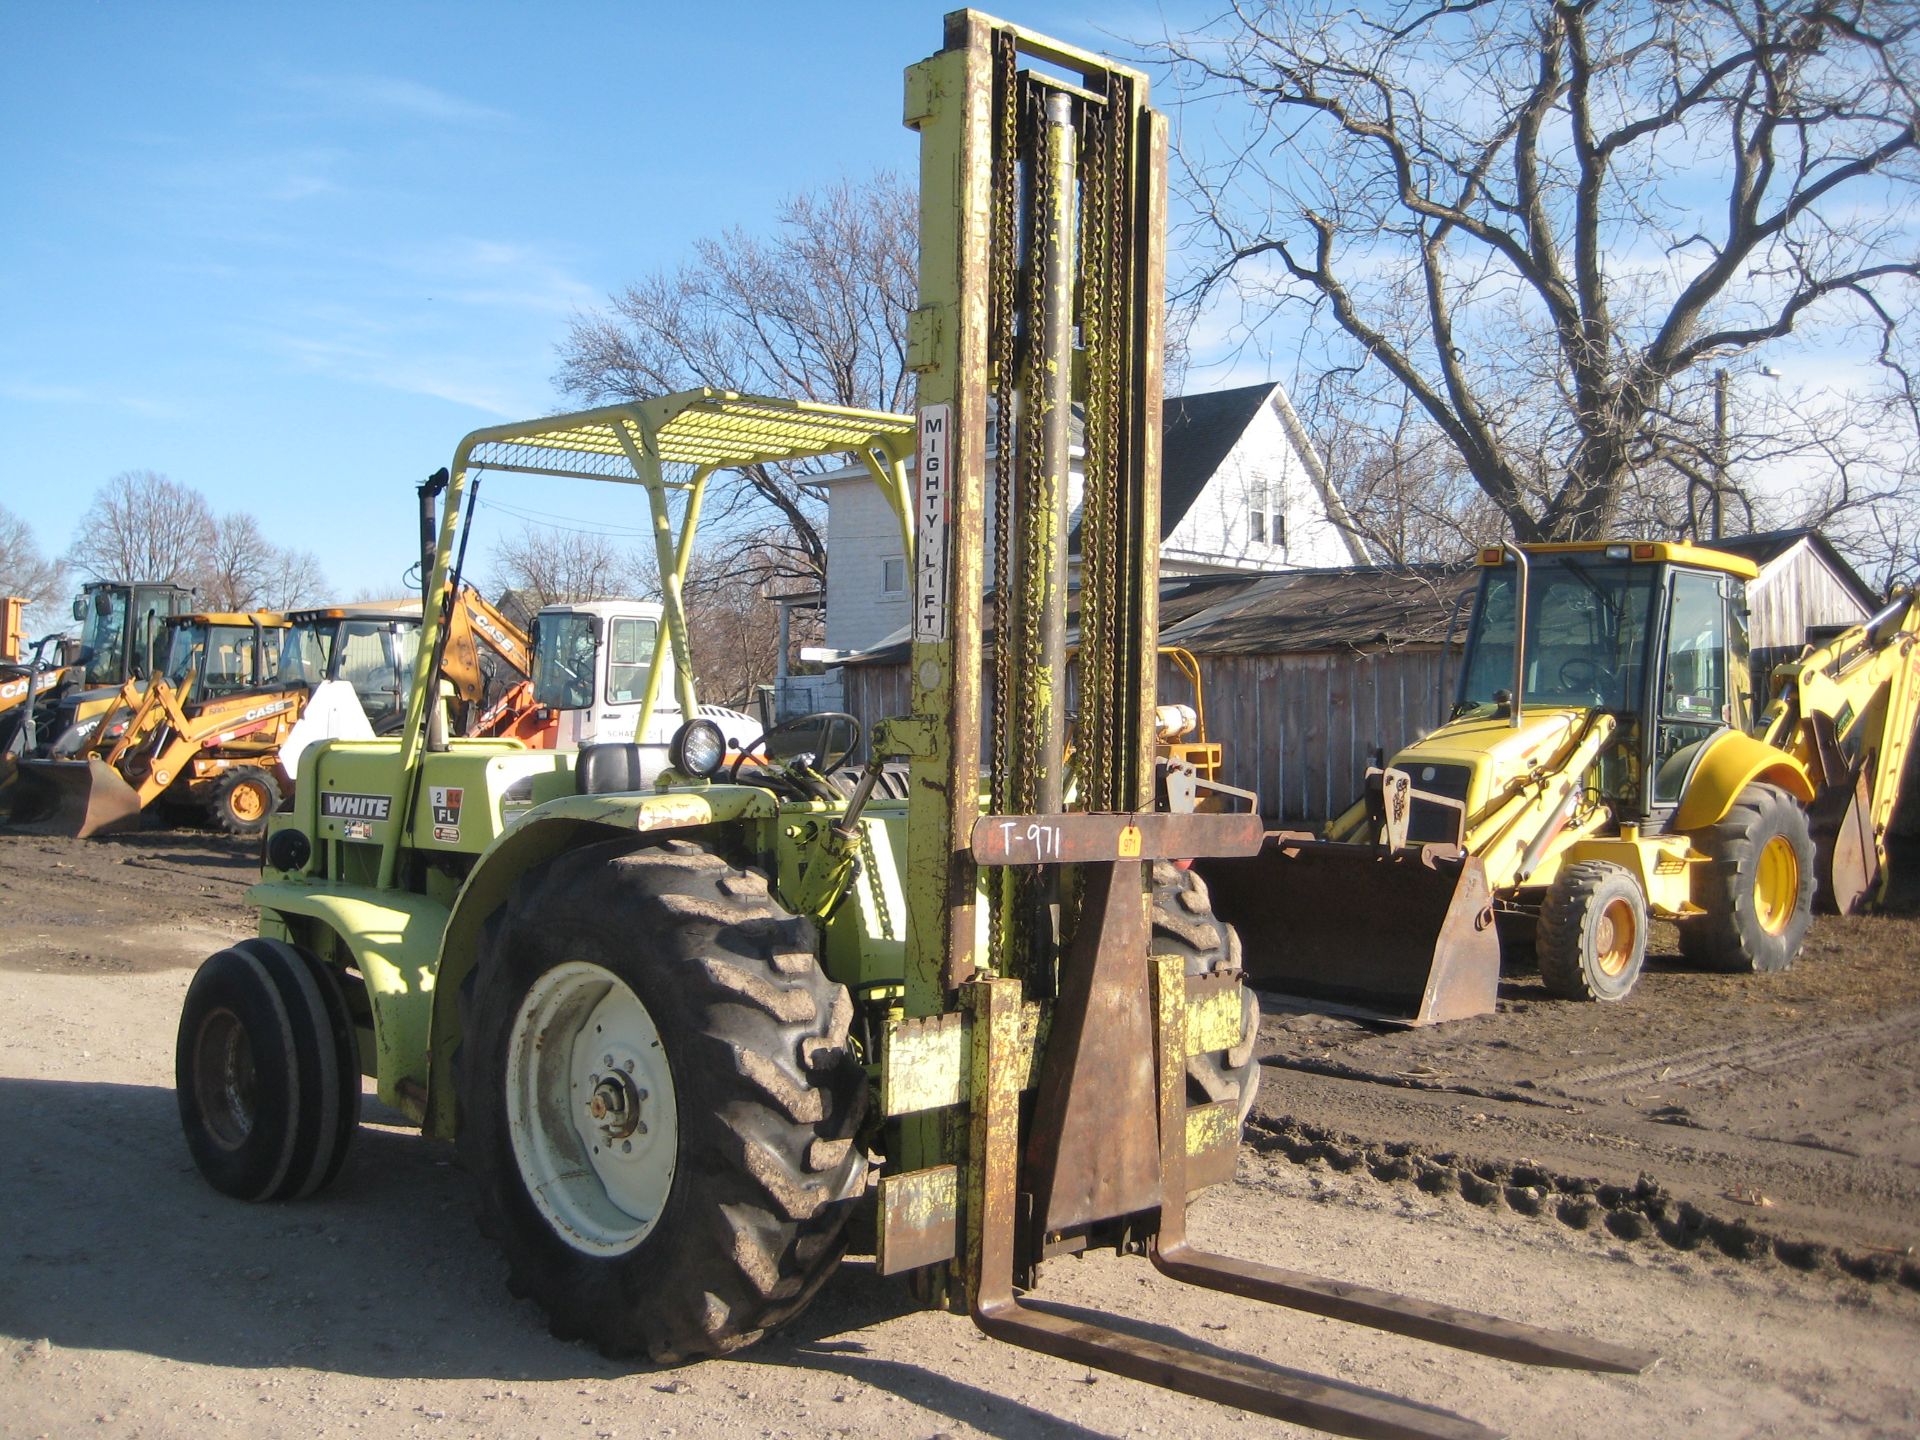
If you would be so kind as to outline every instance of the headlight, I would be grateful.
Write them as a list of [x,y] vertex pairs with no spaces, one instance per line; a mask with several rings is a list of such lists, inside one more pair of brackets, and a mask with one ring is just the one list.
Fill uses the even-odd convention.
[[669,759],[674,769],[691,778],[702,779],[712,777],[724,759],[726,750],[725,739],[719,727],[710,720],[696,718],[685,723],[674,734],[669,747]]

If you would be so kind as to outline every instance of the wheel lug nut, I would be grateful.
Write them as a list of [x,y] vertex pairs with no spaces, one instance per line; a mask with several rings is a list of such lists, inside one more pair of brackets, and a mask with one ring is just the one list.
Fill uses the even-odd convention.
[[613,1058],[610,1053],[603,1056],[603,1062],[607,1068],[611,1069],[614,1065]]
[[622,1141],[622,1149],[623,1153],[631,1153],[632,1149],[632,1144],[630,1140]]
[[648,1133],[648,1128],[645,1122],[636,1122],[635,1129],[635,1133],[643,1135]]

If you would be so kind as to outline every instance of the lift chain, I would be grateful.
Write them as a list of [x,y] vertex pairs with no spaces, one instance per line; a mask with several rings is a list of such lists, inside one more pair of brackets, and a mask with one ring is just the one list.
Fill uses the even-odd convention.
[[[992,523],[994,607],[994,640],[989,767],[990,803],[994,813],[1008,813],[1007,780],[1011,764],[1007,710],[1012,698],[1012,647],[1007,623],[1011,590],[1011,538],[1015,436],[1017,220],[1019,203],[1017,49],[1012,31],[1001,29],[993,35],[993,99],[996,136],[993,152],[991,225],[989,255],[989,370],[996,437],[993,460],[994,496]],[[994,972],[1005,974],[1006,937],[998,918],[989,928],[989,961]],[[993,876],[997,888],[1006,877]]]

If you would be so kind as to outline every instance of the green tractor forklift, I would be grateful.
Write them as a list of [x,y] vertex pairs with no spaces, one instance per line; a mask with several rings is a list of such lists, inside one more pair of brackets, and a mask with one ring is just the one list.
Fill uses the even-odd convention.
[[[1237,941],[1184,861],[1259,848],[1260,818],[1157,803],[1153,732],[1165,130],[1140,75],[973,12],[953,14],[942,51],[907,72],[907,115],[922,149],[920,306],[912,325],[918,413],[900,416],[702,390],[474,432],[455,450],[432,568],[428,621],[400,735],[314,744],[301,758],[293,807],[270,821],[257,936],[210,957],[188,989],[176,1052],[180,1110],[193,1159],[215,1188],[250,1201],[303,1197],[340,1171],[368,1075],[382,1101],[458,1149],[488,1231],[557,1334],[662,1363],[730,1351],[794,1316],[833,1273],[856,1207],[876,1206],[877,1267],[1006,1341],[1194,1395],[1349,1434],[1468,1437],[1490,1433],[1457,1416],[1244,1363],[1023,1303],[1047,1257],[1104,1246],[1143,1256],[1173,1279],[1524,1362],[1638,1373],[1649,1355],[1203,1251],[1184,1235],[1188,1194],[1231,1176],[1255,1076],[1255,1011],[1241,982]],[[680,593],[705,488],[719,469],[851,453],[893,502],[914,567],[910,713],[872,727],[839,713],[781,722],[736,756],[709,719],[688,718],[655,776],[634,744],[535,752],[512,740],[449,739],[438,699],[447,614],[479,485],[524,474],[637,484],[652,515],[680,713],[699,717]],[[1079,713],[1066,715],[1069,426],[1085,414]],[[1017,443],[987,447],[992,415],[1017,418]],[[983,579],[989,553],[998,579],[991,648]]]

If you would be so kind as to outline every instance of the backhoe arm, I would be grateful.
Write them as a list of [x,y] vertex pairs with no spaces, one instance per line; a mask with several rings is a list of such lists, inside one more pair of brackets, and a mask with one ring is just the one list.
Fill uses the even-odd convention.
[[1844,913],[1872,888],[1876,899],[1884,895],[1887,879],[1886,834],[1899,799],[1920,709],[1920,594],[1902,588],[1879,614],[1773,673],[1774,697],[1763,720],[1765,741],[1796,756],[1819,781],[1811,813],[1815,839],[1823,854],[1823,903]]

